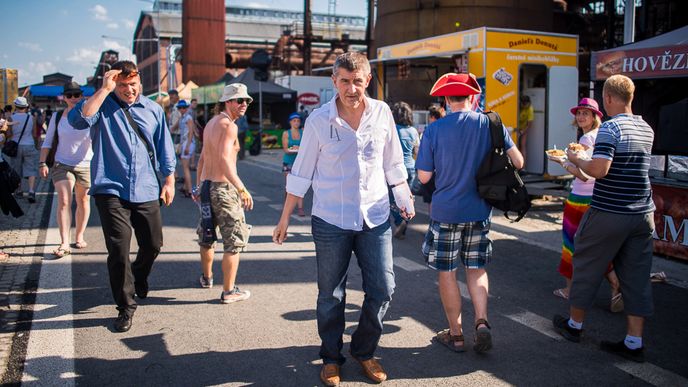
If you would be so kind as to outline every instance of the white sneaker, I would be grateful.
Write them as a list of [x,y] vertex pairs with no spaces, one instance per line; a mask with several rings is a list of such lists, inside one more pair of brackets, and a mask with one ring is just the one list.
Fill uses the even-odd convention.
[[225,304],[227,304],[248,299],[251,295],[250,291],[246,290],[242,291],[236,285],[232,290],[227,292],[223,291],[221,294],[220,301]]

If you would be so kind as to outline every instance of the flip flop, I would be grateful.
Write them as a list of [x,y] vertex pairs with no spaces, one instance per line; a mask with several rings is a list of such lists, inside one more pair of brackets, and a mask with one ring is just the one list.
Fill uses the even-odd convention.
[[59,248],[53,251],[53,255],[57,258],[62,258],[66,256],[71,254],[71,250],[62,248],[63,247],[59,247]]
[[77,242],[73,244],[73,247],[77,249],[83,249],[87,247],[88,247],[88,243],[84,241],[80,242]]
[[553,291],[553,294],[558,297],[568,300],[568,296],[564,290],[562,289],[557,289]]
[[[433,340],[434,341],[445,346],[454,352],[465,352],[464,343],[464,335],[451,335],[450,331],[448,328],[437,333]],[[460,342],[460,345],[455,345]]]

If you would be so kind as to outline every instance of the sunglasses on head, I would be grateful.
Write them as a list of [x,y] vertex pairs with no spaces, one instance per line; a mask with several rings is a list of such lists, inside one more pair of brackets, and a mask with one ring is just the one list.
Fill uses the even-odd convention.
[[237,102],[237,104],[243,104],[245,101],[248,104],[252,103],[251,102],[251,100],[247,98],[239,98],[232,100]]
[[135,70],[127,73],[125,73],[123,72],[117,75],[117,78],[120,79],[128,79],[139,75],[139,72]]
[[64,96],[66,98],[80,98],[82,95],[82,93],[65,93]]

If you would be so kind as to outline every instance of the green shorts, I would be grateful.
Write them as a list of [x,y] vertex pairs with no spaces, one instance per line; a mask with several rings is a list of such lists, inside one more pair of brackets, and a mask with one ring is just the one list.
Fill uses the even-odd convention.
[[[235,253],[245,251],[248,244],[251,226],[246,223],[239,193],[233,185],[223,182],[210,182],[210,199],[214,225],[219,228],[222,237],[224,248],[224,252]],[[214,248],[216,242],[206,243],[201,242],[202,228],[199,221],[199,227],[196,229],[199,236],[199,245],[205,247]]]

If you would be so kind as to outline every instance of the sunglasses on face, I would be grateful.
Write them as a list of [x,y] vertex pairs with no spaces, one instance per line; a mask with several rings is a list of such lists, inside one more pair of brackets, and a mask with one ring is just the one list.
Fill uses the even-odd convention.
[[65,93],[64,96],[66,98],[80,98],[82,95],[82,93]]
[[250,104],[251,100],[246,98],[239,98],[232,100],[235,101],[240,105],[246,102],[247,105]]

